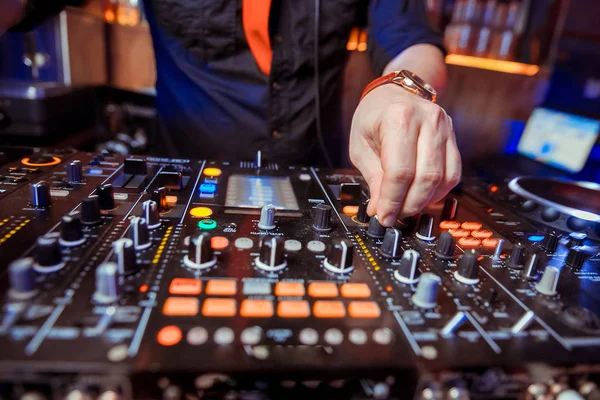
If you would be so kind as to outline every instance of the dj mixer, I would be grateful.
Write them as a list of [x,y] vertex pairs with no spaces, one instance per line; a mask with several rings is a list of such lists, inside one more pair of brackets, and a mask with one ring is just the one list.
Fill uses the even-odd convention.
[[416,216],[397,221],[392,229],[367,216],[368,189],[358,171],[283,166],[262,161],[220,162],[79,152],[69,149],[41,149],[2,167],[0,174],[0,399],[116,399],[120,398],[209,399],[346,398],[407,399],[599,399],[600,364],[600,227],[597,186],[529,178],[492,182],[467,177],[443,202],[431,205]]

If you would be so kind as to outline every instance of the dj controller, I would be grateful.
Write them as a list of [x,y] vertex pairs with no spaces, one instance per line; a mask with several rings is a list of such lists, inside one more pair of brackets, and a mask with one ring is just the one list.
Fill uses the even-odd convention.
[[524,177],[494,182],[468,177],[443,201],[387,229],[367,215],[368,189],[358,171],[284,166],[261,161],[221,162],[78,152],[70,149],[40,149],[2,167],[0,174],[0,399],[117,399],[122,398],[209,399],[351,398],[356,399],[599,399],[600,366],[600,193],[594,185]]

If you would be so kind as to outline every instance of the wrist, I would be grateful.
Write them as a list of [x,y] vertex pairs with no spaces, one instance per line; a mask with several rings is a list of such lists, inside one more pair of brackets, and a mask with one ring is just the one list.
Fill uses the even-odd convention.
[[369,83],[362,93],[361,100],[369,93],[377,87],[390,84],[394,84],[399,86],[406,91],[432,102],[436,101],[437,94],[433,87],[424,81],[417,75],[407,70],[403,70],[401,71],[395,71],[376,79]]

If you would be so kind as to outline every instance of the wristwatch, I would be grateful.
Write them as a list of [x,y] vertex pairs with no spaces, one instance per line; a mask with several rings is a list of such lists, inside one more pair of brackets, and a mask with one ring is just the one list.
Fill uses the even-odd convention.
[[407,70],[402,70],[393,72],[376,79],[369,84],[364,90],[361,97],[361,100],[372,90],[384,84],[393,83],[398,85],[410,92],[432,102],[435,102],[437,97],[437,93],[433,87],[422,79],[419,76],[412,72]]

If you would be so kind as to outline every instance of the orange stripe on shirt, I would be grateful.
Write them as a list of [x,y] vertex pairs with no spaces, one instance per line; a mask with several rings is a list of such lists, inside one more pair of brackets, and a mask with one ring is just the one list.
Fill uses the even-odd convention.
[[242,16],[244,33],[253,56],[260,70],[264,73],[268,75],[270,74],[272,59],[272,51],[269,34],[269,16],[271,5],[271,0],[243,0],[242,5]]

